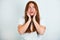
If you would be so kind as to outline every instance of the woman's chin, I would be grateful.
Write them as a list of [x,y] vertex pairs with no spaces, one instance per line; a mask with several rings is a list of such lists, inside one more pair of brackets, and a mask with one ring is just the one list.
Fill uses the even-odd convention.
[[33,16],[32,14],[31,17]]
[[34,16],[32,13],[31,16]]

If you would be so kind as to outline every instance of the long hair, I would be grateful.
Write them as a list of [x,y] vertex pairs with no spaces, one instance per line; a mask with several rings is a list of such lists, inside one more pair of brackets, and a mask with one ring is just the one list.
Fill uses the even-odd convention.
[[[30,3],[33,3],[35,8],[37,12],[36,17],[35,18],[38,24],[40,24],[40,19],[39,12],[37,4],[33,1],[29,1],[26,6],[25,9],[25,23],[28,21],[29,17],[27,15],[28,8]],[[30,29],[30,24],[25,33],[28,32],[30,33],[31,32]],[[38,33],[36,29],[34,23],[33,25],[33,31],[36,31]]]

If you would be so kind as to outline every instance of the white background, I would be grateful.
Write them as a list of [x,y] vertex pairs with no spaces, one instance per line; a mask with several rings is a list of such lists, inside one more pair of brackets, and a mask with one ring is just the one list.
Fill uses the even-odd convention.
[[[21,40],[24,38],[21,38],[17,31],[18,22],[19,18],[24,18],[24,10],[26,3],[30,0],[0,0],[0,40]],[[42,36],[41,39],[44,40],[60,40],[60,0],[34,0],[37,2],[39,9],[41,17],[41,24],[46,26],[46,31],[44,35],[40,35]],[[21,20],[21,22],[22,22],[22,21]]]

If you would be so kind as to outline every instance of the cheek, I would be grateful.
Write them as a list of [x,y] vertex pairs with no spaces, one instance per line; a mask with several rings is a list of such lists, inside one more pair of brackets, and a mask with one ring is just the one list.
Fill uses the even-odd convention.
[[30,9],[28,9],[29,14],[30,13]]
[[34,13],[36,13],[36,10],[34,8]]
[[34,14],[36,10],[34,8]]

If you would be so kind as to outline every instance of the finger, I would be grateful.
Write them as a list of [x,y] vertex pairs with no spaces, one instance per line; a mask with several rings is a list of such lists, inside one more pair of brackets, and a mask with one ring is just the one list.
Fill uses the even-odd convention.
[[36,12],[35,15],[33,16],[36,16]]
[[29,13],[27,11],[27,16],[29,16]]
[[30,18],[29,12],[28,14],[27,12],[27,16]]

